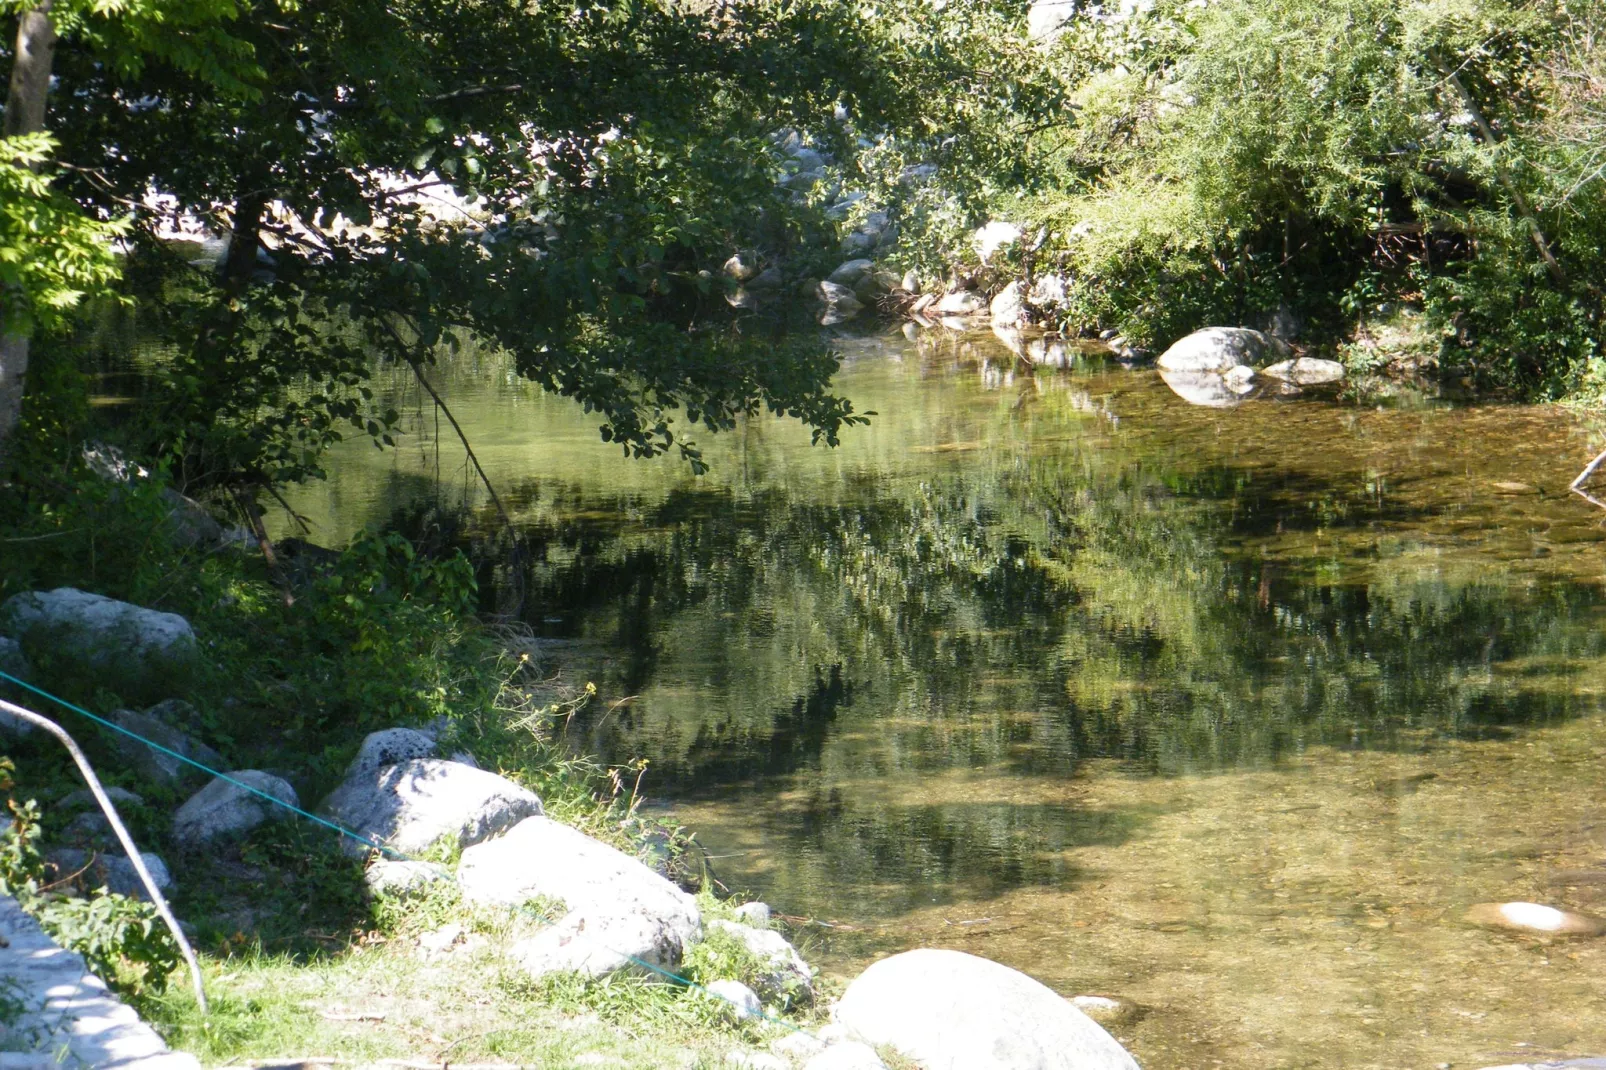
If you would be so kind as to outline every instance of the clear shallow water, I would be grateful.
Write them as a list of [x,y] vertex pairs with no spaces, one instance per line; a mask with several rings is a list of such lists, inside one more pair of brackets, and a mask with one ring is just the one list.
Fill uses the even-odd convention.
[[[1021,967],[1062,991],[1117,995],[1144,1012],[1116,1031],[1147,1068],[1483,1066],[1556,1054],[1606,1054],[1606,941],[1556,941],[1483,933],[1458,919],[1477,900],[1533,899],[1606,915],[1606,516],[1563,492],[1595,441],[1574,416],[1554,408],[1363,405],[1338,397],[1256,402],[1231,411],[1187,407],[1155,375],[1098,363],[1030,372],[990,338],[850,339],[839,389],[881,416],[835,451],[812,450],[800,430],[765,419],[705,443],[714,473],[694,480],[677,463],[624,463],[573,405],[540,396],[487,361],[445,375],[449,399],[515,516],[543,549],[530,573],[538,630],[572,641],[570,679],[597,679],[608,699],[581,728],[583,744],[618,760],[647,757],[646,792],[671,802],[713,853],[721,880],[808,920],[807,957],[842,978],[887,950],[952,946]],[[464,494],[463,457],[424,410],[415,436],[395,454],[354,443],[336,453],[330,481],[296,498],[323,543]]]

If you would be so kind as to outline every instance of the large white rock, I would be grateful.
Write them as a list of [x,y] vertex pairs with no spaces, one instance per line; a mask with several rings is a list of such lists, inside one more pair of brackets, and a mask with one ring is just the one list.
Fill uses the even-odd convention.
[[846,261],[841,264],[827,276],[828,281],[842,285],[854,290],[860,281],[871,274],[875,264],[869,259],[861,258]]
[[190,625],[182,616],[153,610],[63,586],[52,591],[19,593],[0,606],[0,632],[15,638],[34,663],[46,661],[73,669],[77,674],[103,679],[126,699],[155,698],[180,690],[197,660],[197,643]]
[[472,902],[516,906],[540,897],[561,901],[569,911],[558,923],[509,949],[513,957],[533,975],[570,970],[596,976],[630,965],[630,957],[661,966],[672,966],[701,936],[701,914],[693,898],[630,856],[546,817],[530,817],[501,836],[465,849],[456,878],[464,898]]
[[766,964],[765,973],[755,980],[760,995],[772,1000],[787,996],[796,1001],[809,1001],[813,995],[813,977],[811,969],[789,942],[777,932],[723,920],[713,920],[708,923],[708,929],[724,932],[741,942],[752,955]]
[[[221,838],[243,833],[268,821],[281,820],[291,816],[291,812],[229,781],[215,779],[189,799],[174,815],[173,838],[184,846],[199,847]],[[300,805],[294,789],[284,780],[261,771],[244,770],[227,773],[234,780],[293,806]]]
[[1244,328],[1210,327],[1195,332],[1177,341],[1159,358],[1158,365],[1162,370],[1184,372],[1223,372],[1240,365],[1259,367],[1270,361],[1287,359],[1292,355],[1286,343],[1265,333]]
[[850,985],[835,1010],[836,1020],[873,1045],[890,1045],[926,1070],[1139,1070],[1135,1061],[1110,1035],[1067,1000],[1027,975],[986,959],[951,950],[920,949],[896,955],[873,964]]
[[[349,778],[325,800],[321,809],[329,818],[371,840],[407,854],[423,851],[448,836],[461,846],[468,847],[543,812],[540,798],[506,778],[456,762],[419,757]],[[361,843],[346,839],[345,850],[358,855],[365,850]]]

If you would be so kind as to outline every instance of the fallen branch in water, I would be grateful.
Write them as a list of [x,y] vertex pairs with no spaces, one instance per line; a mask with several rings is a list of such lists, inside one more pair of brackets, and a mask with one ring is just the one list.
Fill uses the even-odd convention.
[[1584,485],[1606,461],[1606,450],[1603,450],[1590,461],[1569,486],[1569,490],[1602,509],[1606,509],[1606,504],[1591,495],[1583,489]]

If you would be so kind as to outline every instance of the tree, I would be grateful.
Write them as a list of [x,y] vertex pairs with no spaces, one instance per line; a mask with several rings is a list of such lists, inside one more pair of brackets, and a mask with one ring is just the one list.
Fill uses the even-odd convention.
[[135,75],[151,55],[208,79],[220,91],[249,92],[244,80],[253,73],[244,45],[222,33],[218,24],[236,14],[233,0],[42,0],[35,2],[0,1],[0,14],[16,13],[17,25],[0,145],[0,283],[0,451],[19,418],[34,328],[59,326],[60,316],[88,293],[104,289],[117,275],[110,244],[125,231],[109,214],[85,215],[52,188],[47,173],[55,140],[45,135],[55,51],[63,31],[80,38],[99,62]]
[[[802,419],[826,442],[861,417],[826,388],[837,361],[818,338],[774,337],[728,321],[712,269],[740,247],[805,256],[827,236],[817,211],[775,185],[779,162],[771,136],[783,126],[802,130],[846,159],[866,131],[923,127],[933,140],[965,141],[968,125],[936,101],[976,56],[930,47],[938,14],[922,0],[877,5],[791,0],[693,6],[667,0],[544,3],[339,0],[314,5],[258,0],[232,25],[262,68],[255,95],[217,95],[205,73],[154,59],[135,73],[98,62],[92,51],[69,41],[57,57],[62,138],[77,200],[103,214],[146,188],[168,195],[171,213],[198,216],[231,233],[229,252],[217,273],[193,269],[151,237],[156,213],[135,206],[130,292],[147,312],[146,326],[179,346],[153,447],[175,458],[181,480],[252,491],[318,474],[318,450],[352,424],[384,441],[390,424],[365,405],[363,380],[376,353],[425,371],[437,352],[467,335],[512,354],[521,373],[599,413],[602,435],[635,456],[674,450],[699,463],[682,425],[716,431],[763,407]],[[438,194],[464,210],[430,213],[422,199]],[[985,3],[967,0],[939,18],[950,21]]]

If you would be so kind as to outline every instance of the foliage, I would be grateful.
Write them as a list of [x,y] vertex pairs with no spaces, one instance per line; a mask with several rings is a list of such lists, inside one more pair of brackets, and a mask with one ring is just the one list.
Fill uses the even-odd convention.
[[104,222],[84,214],[72,200],[53,188],[51,176],[43,172],[55,144],[49,135],[33,134],[0,138],[0,328],[9,334],[30,335],[36,327],[50,329],[62,327],[66,314],[88,294],[103,291],[118,275],[111,243],[128,232],[125,224]]
[[[9,798],[10,827],[0,834],[0,894],[13,896],[60,945],[83,956],[91,972],[133,997],[163,989],[170,974],[183,963],[178,947],[151,904],[101,888],[85,899],[49,893],[45,880],[45,868],[35,845],[39,818],[38,805],[31,800],[21,803]],[[0,759],[0,776],[10,777],[10,761]]]

